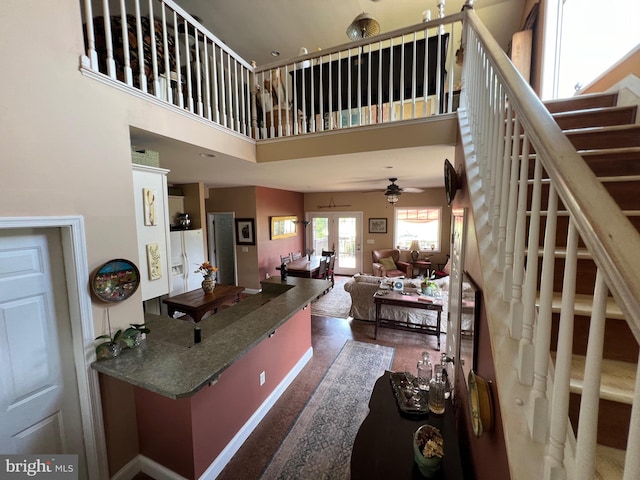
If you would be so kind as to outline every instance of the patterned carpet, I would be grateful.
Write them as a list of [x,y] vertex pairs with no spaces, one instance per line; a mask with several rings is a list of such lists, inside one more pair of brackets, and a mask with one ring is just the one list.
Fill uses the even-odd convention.
[[335,318],[348,318],[349,312],[351,305],[351,298],[349,293],[344,290],[344,284],[352,277],[348,276],[335,276],[335,286],[326,294],[322,296],[311,304],[311,311],[312,315],[316,315]]
[[368,413],[368,403],[375,381],[387,370],[391,368],[395,349],[379,345],[347,340],[337,357],[273,457],[261,477],[262,480],[285,479],[297,480],[302,479],[326,479],[335,480],[350,479],[350,459],[353,442],[361,424]]

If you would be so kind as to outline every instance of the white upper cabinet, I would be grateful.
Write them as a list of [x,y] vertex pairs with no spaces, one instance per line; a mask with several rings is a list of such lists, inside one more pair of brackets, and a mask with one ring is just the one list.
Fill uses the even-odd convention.
[[133,180],[138,248],[138,262],[141,280],[140,284],[143,301],[168,294],[170,290],[169,233],[169,224],[167,178],[168,170],[133,164]]

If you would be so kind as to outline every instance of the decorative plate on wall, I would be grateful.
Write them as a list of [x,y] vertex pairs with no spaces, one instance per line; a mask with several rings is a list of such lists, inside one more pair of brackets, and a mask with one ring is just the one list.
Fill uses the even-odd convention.
[[128,260],[122,259],[113,259],[99,267],[93,276],[91,283],[91,287],[94,294],[101,300],[108,302],[119,302],[128,298],[133,295],[139,286],[140,280],[140,276],[138,268],[133,263]]
[[483,378],[471,370],[468,376],[468,389],[470,414],[473,431],[476,437],[480,437],[486,431],[492,431],[494,419],[493,416],[493,405],[489,383]]

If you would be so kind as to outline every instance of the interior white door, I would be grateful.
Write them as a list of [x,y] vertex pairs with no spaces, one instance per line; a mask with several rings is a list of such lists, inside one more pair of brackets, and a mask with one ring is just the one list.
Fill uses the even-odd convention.
[[307,248],[314,248],[316,256],[323,250],[335,250],[336,256],[334,270],[337,275],[354,275],[362,271],[362,250],[361,245],[363,233],[362,228],[362,212],[334,212],[330,213],[307,213],[307,218],[310,222],[309,228],[311,233],[307,236]]
[[[466,209],[454,209],[452,212],[452,241],[450,261],[451,268],[449,286],[449,298],[447,326],[446,347],[445,351],[447,356],[454,359],[454,363],[447,363],[447,372],[452,386],[456,384],[456,373],[455,362],[460,362],[461,307],[465,242],[466,230]],[[455,390],[452,387],[452,396]]]
[[10,454],[40,454],[44,453],[79,454],[79,478],[88,478],[80,412],[80,406],[73,355],[71,325],[66,293],[62,249],[59,229],[18,229],[0,231],[0,452]]

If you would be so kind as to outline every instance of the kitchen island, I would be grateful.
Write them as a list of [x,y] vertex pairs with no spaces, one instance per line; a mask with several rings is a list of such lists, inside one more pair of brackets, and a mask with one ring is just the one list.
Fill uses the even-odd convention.
[[151,332],[138,348],[125,351],[117,358],[93,363],[92,367],[101,373],[134,386],[135,406],[139,448],[141,456],[185,478],[215,478],[266,413],[312,356],[309,303],[329,287],[329,280],[290,278],[283,284],[278,277],[263,281],[261,292],[199,322],[202,341],[194,344],[194,329],[197,324],[145,313],[145,320]]

